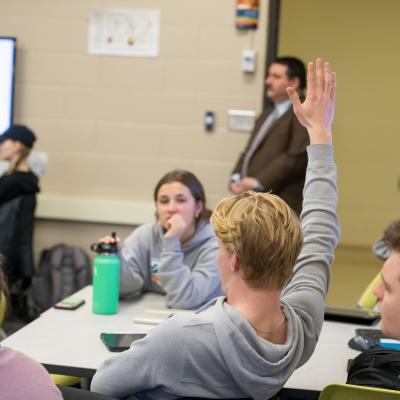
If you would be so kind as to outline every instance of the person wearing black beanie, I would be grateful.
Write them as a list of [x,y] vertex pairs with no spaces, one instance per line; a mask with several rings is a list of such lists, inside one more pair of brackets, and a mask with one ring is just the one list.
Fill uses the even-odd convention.
[[9,162],[9,168],[0,179],[0,206],[16,197],[23,195],[27,195],[36,193],[40,191],[38,182],[38,178],[31,170],[27,161],[29,155],[36,139],[35,134],[27,127],[23,125],[13,125],[4,132],[0,137],[0,160]]

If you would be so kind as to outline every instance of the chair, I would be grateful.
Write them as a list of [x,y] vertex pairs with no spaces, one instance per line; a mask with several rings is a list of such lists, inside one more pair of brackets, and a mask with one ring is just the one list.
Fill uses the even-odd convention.
[[387,389],[359,386],[344,384],[333,384],[329,385],[323,389],[320,395],[319,400],[400,400],[400,391],[396,391]]
[[21,280],[29,284],[35,270],[33,259],[33,241],[34,219],[34,214],[36,207],[36,194],[31,194],[17,197],[1,205],[0,210],[0,253],[6,257],[5,274],[9,284]]
[[[5,274],[11,290],[12,301],[17,313],[26,312],[26,310],[18,310],[18,308],[25,308],[19,304],[23,295],[23,291],[30,285],[32,277],[35,271],[33,256],[33,245],[34,215],[36,207],[36,194],[20,196],[7,202],[0,207],[0,253],[6,257]],[[81,380],[77,377],[58,375],[55,374],[51,376],[55,384],[66,385],[78,385]],[[0,325],[4,315],[7,304],[4,294],[1,294],[0,303]]]
[[[375,277],[369,284],[361,295],[356,305],[361,308],[373,309],[377,304],[378,300],[373,291],[376,286],[381,283],[381,276],[379,272]],[[386,261],[390,255],[391,251],[390,247],[381,239],[372,245],[372,250],[374,255],[382,261]]]
[[373,291],[375,287],[379,285],[381,282],[381,275],[379,272],[368,285],[367,287],[361,295],[356,305],[360,308],[373,309],[376,305],[378,303],[378,299],[375,295]]
[[59,388],[63,396],[63,400],[117,400],[116,398],[88,391],[81,389],[74,388],[61,386],[62,385],[58,385]]
[[81,381],[79,377],[73,376],[54,374],[50,374],[52,380],[54,384],[64,386],[73,386],[80,385]]

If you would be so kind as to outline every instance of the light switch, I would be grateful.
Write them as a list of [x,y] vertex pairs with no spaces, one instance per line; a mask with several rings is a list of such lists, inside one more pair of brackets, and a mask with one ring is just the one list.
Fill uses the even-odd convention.
[[256,52],[253,50],[247,49],[242,52],[242,71],[246,73],[254,73],[256,69]]

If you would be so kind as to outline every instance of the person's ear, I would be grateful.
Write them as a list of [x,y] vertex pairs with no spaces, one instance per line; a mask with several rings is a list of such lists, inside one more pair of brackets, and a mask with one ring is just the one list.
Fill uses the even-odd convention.
[[298,77],[294,77],[289,80],[289,86],[293,88],[296,92],[297,91],[300,89],[300,78]]
[[194,215],[195,219],[196,219],[200,216],[203,211],[204,207],[203,202],[200,200],[196,202]]
[[231,272],[236,272],[238,271],[240,266],[239,261],[236,255],[237,254],[232,254],[231,257],[230,264],[230,268]]
[[14,140],[14,145],[17,151],[20,152],[22,149],[23,144],[20,141],[16,140],[15,142]]

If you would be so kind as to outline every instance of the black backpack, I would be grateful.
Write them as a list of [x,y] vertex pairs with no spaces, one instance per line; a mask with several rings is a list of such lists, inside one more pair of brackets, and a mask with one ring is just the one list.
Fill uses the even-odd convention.
[[350,366],[348,373],[347,384],[366,386],[396,390],[400,390],[400,351],[392,349],[377,346],[363,352],[354,359]]
[[70,246],[63,244],[58,244],[50,248],[43,251],[41,255],[38,271],[36,275],[33,279],[32,285],[27,294],[27,312],[30,319],[35,318],[56,303],[87,285],[92,284],[92,272],[89,257],[85,251],[78,247]]

